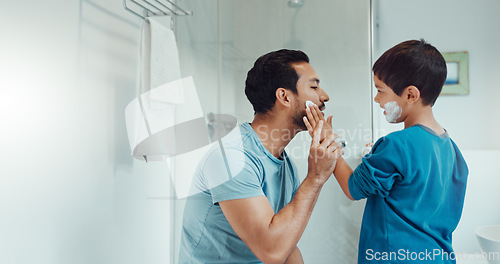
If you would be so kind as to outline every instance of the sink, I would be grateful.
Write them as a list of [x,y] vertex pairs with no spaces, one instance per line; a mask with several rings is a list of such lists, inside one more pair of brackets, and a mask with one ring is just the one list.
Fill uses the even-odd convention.
[[478,240],[480,246],[483,252],[483,256],[485,257],[489,264],[500,264],[500,225],[491,225],[487,226],[482,226],[475,229],[476,236]]

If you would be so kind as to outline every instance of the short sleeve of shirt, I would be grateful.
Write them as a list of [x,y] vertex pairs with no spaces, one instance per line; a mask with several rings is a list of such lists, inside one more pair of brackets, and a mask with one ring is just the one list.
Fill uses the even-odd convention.
[[208,156],[203,166],[203,177],[208,189],[211,194],[214,205],[221,201],[254,197],[264,195],[262,188],[263,176],[258,161],[242,149],[238,147],[226,147],[223,149],[217,149]]
[[371,153],[362,158],[362,162],[354,171],[350,177],[348,183],[350,194],[356,200],[366,198],[375,195],[386,197],[389,193],[395,183],[401,181],[403,178],[401,172],[406,165],[406,156],[400,143],[395,139],[388,136],[380,139],[374,144]]
[[296,192],[300,186],[301,182],[298,176],[295,172],[297,171],[296,165],[291,161],[290,162],[292,169],[293,172],[290,174],[294,175],[293,180],[293,189],[292,198],[294,197]]

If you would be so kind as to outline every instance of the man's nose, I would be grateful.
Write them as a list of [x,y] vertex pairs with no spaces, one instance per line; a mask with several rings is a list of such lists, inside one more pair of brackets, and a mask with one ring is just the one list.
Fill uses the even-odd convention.
[[325,102],[329,101],[330,98],[329,97],[327,93],[322,89],[322,93],[320,97],[321,102]]

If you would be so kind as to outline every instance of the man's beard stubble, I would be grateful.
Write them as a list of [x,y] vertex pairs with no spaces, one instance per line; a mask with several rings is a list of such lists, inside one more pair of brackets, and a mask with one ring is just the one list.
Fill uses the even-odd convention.
[[306,110],[301,108],[299,108],[295,115],[292,117],[294,125],[298,127],[300,129],[304,131],[305,130],[307,130],[307,128],[303,120],[303,117],[306,116]]
[[[301,107],[297,107],[298,110],[297,110],[296,114],[292,117],[294,125],[295,125],[300,129],[303,131],[307,130],[307,128],[303,120],[303,117],[307,116],[306,109]],[[325,104],[323,102],[320,106],[319,104],[318,106],[320,109],[324,109],[325,108]]]

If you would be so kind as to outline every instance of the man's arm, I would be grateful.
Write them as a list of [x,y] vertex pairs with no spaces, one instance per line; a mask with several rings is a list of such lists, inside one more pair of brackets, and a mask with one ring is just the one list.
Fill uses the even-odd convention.
[[[333,173],[345,195],[351,200],[354,200],[350,193],[349,189],[348,184],[349,179],[353,171],[343,158],[341,155],[338,159]],[[323,115],[317,106],[314,105],[306,109],[307,117],[303,119],[309,132],[312,135],[314,128],[318,123],[319,121],[324,120]],[[332,123],[332,116],[329,116],[322,133],[323,137],[333,134]]]
[[320,121],[313,131],[313,138],[310,149],[308,174],[296,192],[291,202],[275,214],[268,200],[265,196],[222,201],[219,204],[225,216],[235,232],[261,261],[265,263],[283,263],[295,253],[296,246],[308,222],[322,187],[333,171],[336,159],[340,156],[340,148],[338,143],[334,142],[333,135],[319,143],[320,134],[324,123]]
[[294,250],[292,252],[288,258],[285,262],[284,264],[304,264],[303,258],[300,251],[297,246],[296,246]]

